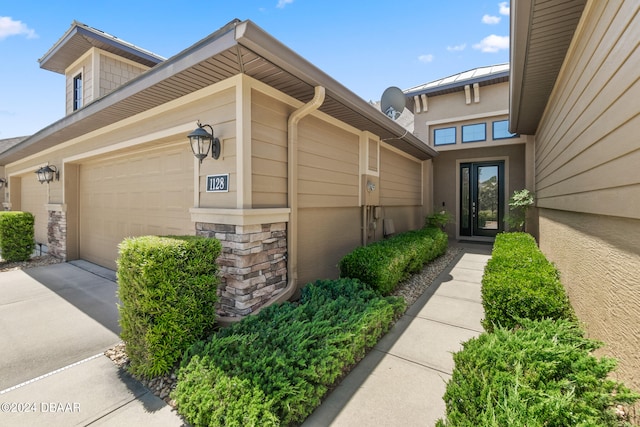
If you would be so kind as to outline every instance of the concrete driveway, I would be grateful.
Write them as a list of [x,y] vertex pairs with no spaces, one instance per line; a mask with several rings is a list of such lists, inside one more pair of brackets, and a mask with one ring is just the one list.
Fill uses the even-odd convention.
[[74,264],[66,263],[0,273],[0,396],[0,425],[43,425],[50,426],[89,425],[154,425],[181,426],[183,422],[167,405],[125,372],[119,369],[102,353],[120,341],[118,319],[115,276],[114,272],[82,261]]

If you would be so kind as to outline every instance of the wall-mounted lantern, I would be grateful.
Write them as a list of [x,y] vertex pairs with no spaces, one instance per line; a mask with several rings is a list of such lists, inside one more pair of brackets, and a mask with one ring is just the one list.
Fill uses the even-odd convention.
[[55,166],[51,165],[47,165],[35,171],[38,180],[41,184],[47,182],[48,183],[55,180],[59,181],[59,171]]
[[8,188],[8,184],[9,184],[8,180],[3,178],[0,178],[0,189],[4,188]]
[[[219,158],[221,150],[221,144],[218,138],[215,138],[213,128],[207,124],[201,124],[198,120],[197,124],[198,128],[191,132],[188,136],[193,154],[202,163],[203,159],[208,155],[210,148],[212,151],[212,156],[215,160]],[[208,127],[211,131],[210,133],[205,130],[204,127]]]

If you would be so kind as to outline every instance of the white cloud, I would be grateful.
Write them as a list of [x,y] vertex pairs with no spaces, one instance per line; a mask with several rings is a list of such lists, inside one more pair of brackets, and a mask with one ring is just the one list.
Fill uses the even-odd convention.
[[499,12],[502,16],[503,15],[509,16],[510,12],[510,9],[509,2],[504,1],[506,2],[503,2],[499,3]]
[[485,24],[494,25],[492,24],[497,24],[500,22],[501,18],[502,17],[494,16],[493,16],[485,14],[482,18],[482,22]]
[[292,2],[295,0],[278,0],[277,8],[283,8],[288,4],[294,3]]
[[419,61],[425,63],[429,63],[433,61],[434,59],[434,55],[430,54],[425,54],[427,55],[420,55],[418,58]]
[[452,52],[457,51],[461,51],[465,49],[466,47],[466,43],[462,43],[462,44],[451,46],[447,46],[447,50]]
[[479,43],[473,45],[473,48],[481,51],[487,53],[494,53],[504,49],[509,49],[509,36],[498,36],[493,34],[486,37]]
[[0,41],[10,36],[19,35],[26,35],[27,39],[37,38],[37,35],[33,29],[28,28],[26,24],[25,24],[20,21],[15,21],[10,17],[0,16]]

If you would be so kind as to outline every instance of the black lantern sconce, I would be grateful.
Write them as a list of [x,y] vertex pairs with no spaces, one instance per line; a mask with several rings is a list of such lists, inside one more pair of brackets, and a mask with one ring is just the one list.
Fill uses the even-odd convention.
[[[221,151],[221,144],[218,138],[215,138],[213,128],[207,124],[201,124],[198,120],[197,124],[198,128],[191,132],[188,136],[193,154],[202,163],[203,159],[206,158],[210,150],[212,151],[212,156],[215,160],[219,158]],[[210,134],[205,128],[207,127],[211,130]]]
[[0,189],[4,188],[8,188],[9,184],[9,183],[8,179],[0,178]]
[[59,173],[58,169],[54,166],[47,165],[35,171],[38,180],[41,184],[47,182],[48,183],[55,180],[59,181]]

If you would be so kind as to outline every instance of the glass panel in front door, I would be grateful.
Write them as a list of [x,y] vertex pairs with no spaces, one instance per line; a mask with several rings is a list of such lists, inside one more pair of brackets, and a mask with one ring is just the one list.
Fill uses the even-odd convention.
[[492,165],[490,166],[477,166],[477,186],[478,195],[476,203],[477,230],[498,230],[499,221],[498,212],[498,165]]

